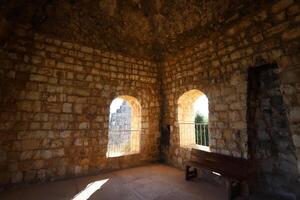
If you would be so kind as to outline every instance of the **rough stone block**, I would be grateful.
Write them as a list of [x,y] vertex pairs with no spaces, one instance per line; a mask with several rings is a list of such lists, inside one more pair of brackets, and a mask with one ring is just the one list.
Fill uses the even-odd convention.
[[62,46],[68,49],[72,49],[73,48],[73,44],[68,42],[64,42],[63,41]]
[[71,135],[71,131],[69,130],[65,131],[64,131],[60,133],[60,137],[63,138],[69,138]]
[[82,52],[87,53],[93,53],[93,48],[88,47],[84,46],[82,46],[81,49]]
[[81,139],[83,138],[77,138],[76,140],[75,138],[74,145],[77,146],[83,146],[83,142],[85,142]]
[[293,4],[295,2],[292,0],[282,0],[278,1],[275,5],[272,6],[272,12],[275,13],[279,12],[287,8]]
[[81,114],[83,109],[83,105],[81,104],[75,104],[74,107],[74,112],[80,114]]
[[54,158],[58,157],[62,157],[65,156],[65,152],[64,149],[56,149],[54,150],[53,151],[53,156]]
[[21,111],[32,112],[33,108],[32,107],[32,102],[28,101],[21,101],[23,102],[18,102],[17,104],[17,108]]
[[66,113],[71,113],[72,111],[72,104],[70,103],[64,103],[63,106],[63,112]]
[[296,69],[289,70],[282,73],[281,76],[282,83],[286,84],[295,83],[299,83],[300,81],[299,79],[300,75],[300,69],[298,68],[294,68]]
[[300,37],[300,28],[298,27],[297,27],[293,29],[290,29],[286,31],[282,34],[282,39],[285,40],[292,40]]
[[34,170],[29,170],[31,171],[27,171],[25,172],[24,181],[26,182],[30,182],[35,180],[36,176],[36,171]]
[[48,77],[46,76],[34,74],[31,74],[30,77],[31,82],[32,81],[43,82],[47,82],[48,81]]
[[40,93],[39,92],[29,91],[31,92],[27,92],[26,95],[26,99],[31,100],[38,100],[40,97]]
[[39,169],[37,172],[37,179],[41,181],[44,181],[46,178],[46,170],[44,169]]
[[41,159],[48,159],[52,158],[53,153],[52,152],[51,150],[42,150],[41,149],[40,154]]
[[0,150],[0,162],[5,162],[7,158],[7,155],[5,151]]
[[74,172],[76,174],[80,174],[82,170],[82,167],[78,165],[76,167],[75,165]]
[[42,61],[41,57],[35,56],[33,56],[32,59],[32,63],[37,65],[42,63]]
[[33,104],[33,112],[40,112],[41,110],[41,102],[39,101],[34,101]]
[[[36,169],[41,169],[45,167],[45,161],[43,160],[37,160],[33,162],[33,168]],[[38,159],[40,158],[35,158]]]
[[23,178],[23,173],[21,172],[14,172],[11,176],[11,182],[14,183],[18,183],[22,182]]
[[298,148],[300,148],[300,135],[293,135],[292,138],[293,136],[293,141],[295,146]]
[[45,66],[48,67],[55,67],[56,65],[56,61],[53,59],[47,59],[49,58],[45,59]]
[[28,150],[37,149],[40,145],[39,141],[37,140],[33,140],[34,139],[30,140],[23,140],[21,143],[22,147],[21,145],[22,150]]
[[20,160],[28,160],[32,159],[33,155],[33,151],[23,151],[20,156]]
[[83,122],[79,124],[79,129],[88,129],[89,127],[89,122]]

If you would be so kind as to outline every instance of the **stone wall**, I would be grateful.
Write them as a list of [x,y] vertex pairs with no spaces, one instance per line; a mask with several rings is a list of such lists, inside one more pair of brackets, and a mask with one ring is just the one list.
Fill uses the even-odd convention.
[[[0,185],[1,189],[12,184],[37,182],[85,174],[91,174],[100,171],[127,167],[157,160],[158,156],[159,130],[159,83],[157,65],[149,60],[138,59],[77,44],[71,43],[24,31],[21,27],[16,31],[18,36],[0,51],[0,85]],[[141,137],[141,150],[139,154],[114,158],[106,158],[109,117],[109,108],[112,100],[121,95],[129,95],[136,98],[139,102],[142,110]]]
[[83,44],[97,48],[105,49],[116,52],[120,52],[132,55],[136,57],[152,58],[161,61],[165,54],[171,54],[182,51],[183,47],[189,47],[195,44],[195,39],[200,38],[206,38],[210,31],[235,23],[237,19],[247,14],[273,2],[269,0],[225,0],[221,1],[209,0],[100,0],[62,0],[58,1],[36,0],[18,1],[20,0],[7,0],[0,3],[0,14],[1,18],[0,23],[0,44],[6,40],[16,23],[28,24],[28,28],[67,41]]
[[248,128],[248,141],[251,166],[255,170],[250,179],[251,190],[258,192],[271,192],[271,193],[290,190],[290,187],[295,185],[297,174],[297,161],[295,153],[295,148],[288,126],[287,114],[283,103],[283,99],[279,87],[279,79],[277,73],[276,74],[277,69],[276,65],[267,65],[254,68],[250,68],[248,76],[248,110],[247,114]]
[[[103,3],[79,1],[55,2],[59,5],[46,4],[42,6],[33,6],[25,3],[15,4],[17,1],[6,1],[13,6],[1,6],[0,26],[4,28],[0,32],[0,57],[0,187],[12,184],[36,182],[131,166],[158,159],[160,112],[162,125],[161,130],[170,130],[170,141],[163,141],[167,145],[161,146],[162,157],[175,166],[182,167],[190,154],[189,148],[180,148],[178,118],[178,98],[193,88],[206,94],[209,100],[209,111],[210,147],[212,151],[237,157],[248,158],[247,113],[247,80],[249,67],[257,67],[267,64],[276,63],[278,67],[279,83],[288,118],[288,123],[297,158],[298,172],[300,172],[300,48],[300,3],[295,0],[237,0],[228,0],[221,4],[211,0],[200,1],[164,1],[163,5],[158,0],[148,1],[103,1]],[[141,154],[119,158],[106,158],[108,130],[109,107],[113,99],[123,95],[127,95],[137,98],[142,108]],[[165,59],[162,63],[149,61],[148,56],[158,61]],[[114,52],[128,52],[135,57]],[[23,24],[21,29],[18,24]]]
[[168,56],[163,64],[163,96],[164,100],[163,109],[163,128],[171,124],[170,145],[162,147],[164,158],[170,163],[181,168],[189,157],[189,149],[179,148],[179,138],[177,112],[177,103],[180,96],[189,90],[198,89],[207,95],[209,102],[209,114],[210,146],[212,151],[239,157],[248,157],[247,142],[247,73],[249,67],[260,66],[266,64],[276,63],[279,68],[280,86],[287,112],[289,125],[295,147],[298,160],[298,169],[300,173],[300,115],[300,100],[299,96],[300,88],[300,55],[300,28],[300,3],[292,0],[280,0],[254,11],[256,12],[235,19],[231,24],[224,27],[220,26],[207,30],[207,37],[201,37],[194,45],[175,55]]

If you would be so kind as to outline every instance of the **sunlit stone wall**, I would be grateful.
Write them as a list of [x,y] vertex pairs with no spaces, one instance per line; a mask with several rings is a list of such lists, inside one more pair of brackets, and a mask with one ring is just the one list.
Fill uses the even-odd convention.
[[249,68],[275,63],[278,65],[278,72],[280,79],[280,88],[286,108],[291,136],[296,149],[298,171],[300,172],[300,103],[299,95],[300,89],[300,62],[299,58],[300,32],[300,7],[299,2],[291,0],[279,0],[258,9],[251,13],[230,13],[236,17],[225,26],[217,26],[205,32],[205,37],[199,34],[199,39],[191,45],[175,55],[170,55],[165,59],[162,77],[163,83],[163,126],[170,126],[170,145],[162,146],[163,156],[168,162],[182,168],[190,156],[190,150],[180,147],[179,128],[177,124],[178,100],[185,92],[194,89],[200,90],[207,95],[209,102],[209,112],[210,146],[212,151],[237,157],[248,157],[247,134],[247,77]]
[[[157,65],[149,60],[139,59],[63,41],[57,39],[29,33],[20,28],[17,32],[18,36],[0,51],[1,66],[0,71],[0,95],[0,188],[12,184],[37,182],[85,174],[89,174],[106,170],[123,168],[149,162],[158,159],[159,131],[159,93]],[[136,98],[141,107],[140,138],[138,145],[141,153],[132,155],[113,158],[106,158],[108,135],[109,109],[112,100],[121,95],[128,95]]]

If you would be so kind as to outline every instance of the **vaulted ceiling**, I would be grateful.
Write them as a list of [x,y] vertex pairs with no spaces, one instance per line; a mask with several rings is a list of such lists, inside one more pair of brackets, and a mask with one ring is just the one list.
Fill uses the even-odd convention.
[[181,48],[191,45],[192,41],[202,35],[208,30],[221,26],[229,20],[235,18],[239,11],[256,7],[252,0],[224,0],[220,1],[214,0],[29,0],[25,1],[13,0],[0,0],[0,37],[13,30],[13,26],[17,24],[24,24],[27,28],[40,33],[70,41],[106,49],[122,52],[140,57],[146,57],[156,59],[162,59],[165,54],[177,52]]

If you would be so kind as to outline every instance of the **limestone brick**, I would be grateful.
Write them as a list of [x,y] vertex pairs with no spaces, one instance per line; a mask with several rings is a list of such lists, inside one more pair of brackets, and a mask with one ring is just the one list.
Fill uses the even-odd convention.
[[[148,137],[140,144],[142,158],[137,155],[129,155],[137,161],[132,162],[121,157],[112,159],[114,163],[120,159],[127,166],[131,166],[148,161],[157,160],[158,154],[159,122],[155,116],[159,116],[159,88],[156,64],[151,61],[141,61],[130,57],[108,52],[93,48],[42,36],[38,36],[34,39],[31,53],[23,50],[24,56],[20,56],[12,52],[7,57],[7,61],[19,59],[20,63],[29,63],[13,71],[8,71],[6,77],[10,79],[21,93],[16,97],[14,110],[18,113],[11,116],[8,112],[0,124],[1,130],[5,131],[12,127],[11,136],[15,137],[15,141],[0,139],[0,145],[6,145],[6,149],[0,152],[0,165],[5,166],[9,165],[12,172],[6,171],[0,174],[0,187],[7,185],[24,182],[29,183],[43,181],[59,177],[67,177],[71,175],[79,175],[90,171],[94,161],[101,158],[100,169],[107,170],[111,166],[106,157],[108,140],[107,139],[108,129],[109,105],[113,99],[119,95],[129,95],[141,100],[142,112],[142,125],[143,135],[151,134],[152,138]],[[18,44],[26,49],[27,42]],[[82,156],[92,158],[82,161]],[[2,99],[0,106],[5,105]],[[19,121],[12,126],[14,120]],[[24,41],[29,39],[24,37]],[[18,43],[18,39],[13,42]],[[152,110],[151,114],[148,109]]]
[[[27,29],[15,30],[16,38],[4,45],[0,52],[1,67],[0,131],[0,166],[4,168],[0,173],[0,188],[18,183],[44,181],[62,177],[94,173],[96,161],[98,171],[116,169],[124,166],[130,166],[158,160],[162,151],[161,157],[174,166],[182,167],[189,158],[190,150],[180,147],[180,138],[178,120],[178,99],[182,94],[191,90],[203,91],[209,99],[209,109],[210,151],[238,157],[247,157],[247,96],[248,92],[247,77],[249,68],[274,63],[278,65],[280,88],[287,106],[289,125],[299,161],[299,107],[300,101],[299,62],[299,3],[294,0],[278,0],[274,1],[264,1],[258,10],[253,1],[247,1],[241,6],[231,5],[227,2],[207,1],[200,6],[201,14],[199,20],[182,20],[182,30],[177,30],[180,26],[170,23],[168,27],[173,27],[171,31],[165,30],[168,36],[164,38],[163,59],[153,61],[142,53],[153,52],[152,45],[144,40],[133,41],[126,31],[119,29],[129,41],[128,49],[118,44],[111,44],[101,39],[109,37],[114,38],[115,34],[96,34],[80,39],[71,27],[58,27],[54,30],[64,30],[56,35],[55,31],[48,34],[46,27],[40,27],[41,32],[35,33]],[[135,97],[141,105],[141,133],[140,154],[107,159],[109,107],[113,99],[123,95]],[[170,137],[169,144],[160,144],[160,126],[170,125]],[[170,6],[166,12],[178,15],[178,8]],[[197,25],[199,30],[191,29],[187,35],[184,31]],[[231,7],[232,12],[217,7]],[[56,38],[61,35],[70,35],[70,38]],[[127,50],[133,56],[123,53]],[[90,28],[82,35],[89,34]],[[179,17],[183,19],[191,19],[187,17]],[[179,39],[174,38],[180,33]]]
[[[295,20],[289,20],[288,16],[297,16],[299,12],[299,6],[295,1],[278,0],[261,9],[257,10],[246,17],[239,17],[235,23],[225,28],[220,27],[194,42],[193,45],[186,45],[184,50],[176,51],[172,54],[167,56],[163,65],[163,74],[162,85],[165,98],[164,110],[167,111],[163,116],[164,125],[169,125],[175,128],[170,134],[170,144],[166,148],[162,147],[163,151],[163,155],[166,160],[176,166],[181,166],[187,161],[183,156],[181,161],[176,151],[180,146],[179,128],[176,124],[177,120],[178,107],[177,102],[180,95],[193,89],[197,89],[205,92],[209,98],[209,112],[210,148],[212,152],[217,152],[239,157],[247,157],[247,112],[247,97],[248,93],[247,76],[247,70],[252,67],[261,66],[265,64],[277,63],[280,73],[281,91],[274,91],[275,94],[279,92],[283,97],[286,104],[290,127],[300,127],[292,125],[299,124],[298,115],[299,111],[297,110],[299,103],[296,93],[295,87],[300,81],[298,74],[299,64],[297,57],[291,58],[299,53],[292,44],[296,44],[299,37],[298,25],[294,24]],[[262,28],[248,22],[249,18],[258,22],[263,23]],[[293,128],[291,134],[295,137],[294,141],[297,141],[297,136],[300,132]],[[235,135],[238,131],[241,137],[240,139]],[[233,140],[239,140],[242,142],[237,142]],[[179,46],[183,47],[185,45],[181,44]]]

